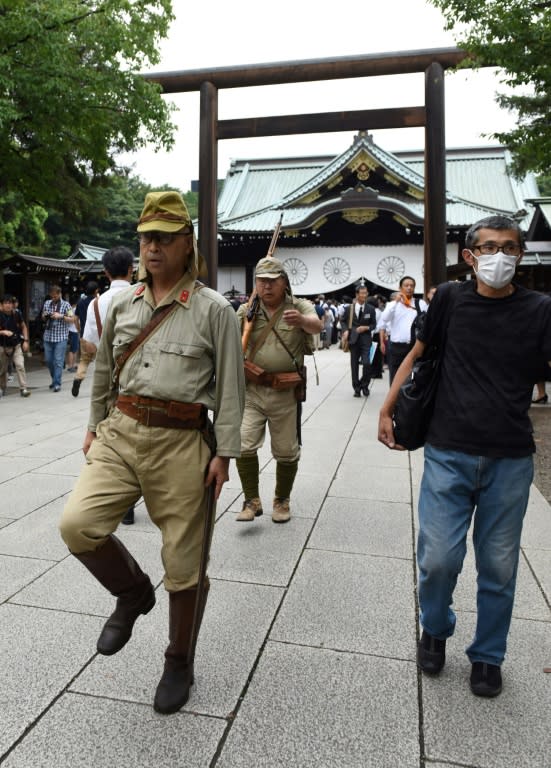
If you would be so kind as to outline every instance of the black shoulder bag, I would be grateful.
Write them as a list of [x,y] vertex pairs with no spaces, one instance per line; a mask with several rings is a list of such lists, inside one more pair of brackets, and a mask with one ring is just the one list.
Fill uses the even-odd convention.
[[431,343],[425,348],[424,352],[414,363],[410,378],[401,386],[393,413],[395,443],[402,446],[410,451],[416,450],[424,445],[430,422],[433,414],[436,396],[440,375],[440,369],[450,316],[456,301],[457,291],[454,286],[447,301],[436,341]]

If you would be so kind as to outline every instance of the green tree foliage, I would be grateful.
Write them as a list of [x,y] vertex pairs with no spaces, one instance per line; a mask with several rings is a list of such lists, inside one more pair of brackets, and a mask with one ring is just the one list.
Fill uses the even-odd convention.
[[[137,245],[136,225],[144,203],[145,196],[152,188],[138,177],[129,175],[125,170],[120,170],[109,175],[104,185],[89,191],[89,212],[85,219],[78,221],[54,211],[50,212],[45,225],[47,236],[43,251],[44,255],[66,258],[80,242],[107,249],[116,245],[124,245],[135,251]],[[198,194],[191,192],[183,193],[179,189],[193,218],[197,216]],[[156,190],[169,189],[169,186],[155,187]]]
[[11,0],[0,3],[0,198],[17,192],[26,205],[37,204],[77,218],[96,198],[88,193],[101,184],[105,176],[116,167],[116,153],[135,150],[148,143],[167,149],[172,146],[171,106],[163,101],[159,87],[138,74],[159,61],[159,42],[166,34],[173,16],[171,0]]
[[[469,52],[471,58],[461,66],[475,66],[482,65],[499,67],[501,83],[511,90],[506,93],[498,93],[496,97],[500,106],[513,110],[518,116],[518,124],[511,132],[491,134],[501,143],[509,148],[513,154],[512,171],[520,177],[529,170],[546,174],[551,167],[551,132],[548,127],[551,110],[551,2],[532,0],[429,0],[442,11],[446,19],[446,28],[455,32],[458,45]],[[477,119],[469,113],[466,104],[466,119]]]
[[542,196],[551,197],[551,174],[545,174],[537,178],[538,187]]
[[9,255],[9,249],[17,250],[21,242],[26,243],[26,253],[37,254],[41,252],[45,238],[44,223],[47,217],[47,212],[42,206],[33,204],[25,204],[19,192],[7,193],[0,201],[0,242]]

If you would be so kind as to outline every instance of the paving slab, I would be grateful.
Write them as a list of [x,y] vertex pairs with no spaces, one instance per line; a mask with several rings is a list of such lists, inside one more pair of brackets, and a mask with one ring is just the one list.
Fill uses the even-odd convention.
[[82,447],[84,436],[84,430],[79,430],[78,435],[74,432],[64,432],[63,436],[58,436],[56,440],[52,441],[49,436],[45,436],[36,442],[31,444],[19,445],[12,448],[8,455],[16,457],[45,457],[50,459],[50,460],[66,456],[72,453],[79,452],[83,461]]
[[36,469],[34,474],[44,474],[49,476],[62,475],[72,476],[74,484],[82,469],[85,464],[84,456],[81,449],[74,451]]
[[393,660],[273,643],[269,643],[263,655],[217,764],[217,768],[360,768],[412,768],[419,765],[418,722],[415,702],[417,685],[417,677],[414,664]]
[[40,559],[61,560],[67,555],[67,549],[59,534],[58,525],[61,512],[65,504],[66,496],[62,496],[50,503],[22,517],[10,525],[0,530],[0,553],[16,556],[29,557]]
[[16,519],[24,516],[55,501],[65,497],[75,484],[75,476],[67,475],[52,475],[39,472],[29,472],[11,478],[0,484],[0,491],[2,498],[2,507],[9,512],[10,517]]
[[[114,610],[115,600],[91,575],[77,559],[69,554],[62,541],[63,557],[60,562],[19,592],[11,601],[21,604],[106,617]],[[160,535],[136,532],[128,533],[121,531],[119,535],[142,568],[150,577],[154,585],[159,585],[164,571],[160,557]]]
[[295,517],[285,524],[273,524],[269,515],[265,514],[251,522],[236,522],[235,516],[223,515],[215,526],[210,558],[209,573],[213,578],[277,586],[287,586],[311,529],[313,522],[305,518]]
[[551,523],[550,506],[536,487],[532,484],[527,511],[525,518],[521,542],[523,546],[551,550]]
[[351,651],[409,660],[414,660],[415,610],[413,593],[410,587],[412,576],[412,562],[401,559],[312,550],[307,550],[301,559],[269,638],[283,642]]
[[[328,491],[331,480],[331,474],[320,477],[319,473],[315,475],[300,471],[296,477],[291,498],[291,511],[292,519],[303,517],[313,519],[317,516]],[[263,505],[264,516],[269,518],[272,512],[275,489],[275,463],[261,473],[260,478],[259,490]],[[242,507],[244,497],[241,493],[229,507],[232,512],[238,512]]]
[[3,455],[0,458],[0,488],[6,481],[32,471],[38,467],[48,463],[49,459],[45,457],[21,458],[13,459],[15,458]]
[[[525,559],[521,554],[518,571],[513,614],[516,618],[525,618],[544,621],[548,621],[550,617],[549,606],[533,573]],[[463,571],[460,576],[454,595],[454,607],[459,610],[476,612],[476,594],[477,590],[476,577],[476,569],[473,548],[470,542],[464,564]],[[551,552],[548,552],[547,562],[551,565]]]
[[424,675],[422,679],[423,725],[426,757],[431,760],[449,761],[480,768],[510,768],[514,766],[529,768],[548,768],[551,751],[549,676],[543,672],[543,668],[550,665],[551,653],[550,623],[513,619],[506,658],[503,667],[503,692],[496,699],[485,699],[473,696],[469,688],[470,665],[463,651],[470,641],[474,628],[474,615],[462,613],[458,617],[457,632],[447,646],[447,660],[443,673],[435,679]]
[[303,450],[292,501],[293,517],[288,525],[274,525],[269,517],[276,470],[268,438],[259,453],[262,495],[268,513],[251,524],[236,523],[234,511],[241,507],[241,486],[234,461],[218,507],[210,567],[212,587],[198,644],[194,685],[185,711],[167,718],[154,713],[150,704],[161,671],[168,630],[167,597],[162,584],[159,531],[149,518],[143,500],[136,505],[136,525],[119,527],[118,534],[155,581],[158,600],[154,610],[137,622],[131,641],[119,654],[108,658],[95,654],[96,636],[115,602],[67,551],[57,532],[58,518],[82,464],[81,446],[87,419],[91,378],[87,376],[78,399],[71,396],[69,375],[59,396],[48,391],[49,375],[43,366],[32,373],[33,397],[20,399],[15,389],[0,405],[0,434],[10,453],[0,456],[0,640],[2,679],[0,686],[0,764],[20,768],[72,768],[76,766],[188,766],[236,768],[349,768],[377,766],[392,768],[540,768],[549,764],[550,676],[542,670],[551,666],[550,630],[551,516],[549,504],[534,487],[529,502],[502,696],[492,702],[475,700],[468,688],[469,664],[464,652],[474,627],[475,571],[470,547],[454,598],[459,620],[456,635],[448,642],[448,660],[441,678],[425,680],[415,668],[415,649],[418,630],[414,557],[417,501],[424,452],[391,452],[377,442],[378,410],[389,389],[386,379],[374,382],[369,398],[352,398],[348,357],[337,349],[317,355],[321,381],[318,388],[310,359],[309,398],[303,410]]
[[[10,447],[11,452],[15,453],[15,445],[40,446],[38,453],[42,456],[47,445],[50,445],[51,449],[55,451],[55,444],[57,440],[61,448],[65,448],[67,437],[67,432],[69,428],[64,426],[67,417],[61,417],[53,411],[49,420],[45,413],[41,413],[42,418],[35,423],[17,432]],[[75,450],[77,446],[71,443],[68,450]],[[71,429],[75,424],[70,424]]]
[[523,553],[527,561],[537,583],[542,592],[549,606],[551,603],[551,551],[536,549],[529,547],[524,547]]
[[88,639],[91,632],[99,631],[103,621],[98,618],[3,603],[0,607],[0,657],[2,661],[2,706],[0,710],[0,758],[26,731],[89,661],[91,654]]
[[343,460],[340,466],[335,479],[330,486],[329,492],[330,496],[411,503],[411,483],[409,470],[405,468],[386,466],[379,466],[371,470],[356,463],[347,463]]
[[3,764],[7,768],[58,768],[65,765],[74,768],[153,768],[174,768],[179,765],[188,768],[204,768],[208,766],[226,725],[224,720],[181,713],[168,717],[156,714],[151,707],[69,693],[61,697],[44,716],[24,741],[16,747]]
[[308,543],[308,548],[363,554],[380,555],[412,559],[412,540],[411,505],[393,502],[356,500],[345,498],[328,497],[324,503]]
[[7,600],[54,565],[56,561],[39,560],[27,558],[15,557],[0,555],[0,603]]
[[[265,639],[283,594],[283,589],[256,585],[244,585],[211,579],[211,588],[197,647],[194,671],[195,682],[184,710],[224,718],[232,716]],[[94,696],[114,698],[151,705],[155,690],[163,670],[164,652],[168,639],[168,599],[164,590],[158,590],[158,601],[153,611],[137,624],[132,638],[122,651],[111,657],[97,656],[90,665],[71,686],[71,690]]]

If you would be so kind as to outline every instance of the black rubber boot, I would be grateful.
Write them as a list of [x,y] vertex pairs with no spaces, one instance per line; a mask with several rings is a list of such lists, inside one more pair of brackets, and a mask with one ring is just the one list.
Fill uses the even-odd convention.
[[146,615],[154,606],[156,601],[153,587],[149,578],[141,569],[135,560],[119,539],[111,535],[103,546],[92,552],[74,555],[103,586],[111,592],[117,599],[116,609],[104,625],[97,643],[97,651],[104,655],[113,655],[123,648],[131,636],[134,624],[139,615]]
[[[197,592],[196,588],[169,593],[169,644],[165,653],[165,662],[163,674],[158,684],[154,700],[154,710],[163,714],[170,714],[179,711],[188,701],[191,686],[194,682],[193,669],[193,659],[194,653],[192,633],[194,612]],[[198,617],[197,636],[202,621],[209,585],[208,579],[203,594],[203,601]]]

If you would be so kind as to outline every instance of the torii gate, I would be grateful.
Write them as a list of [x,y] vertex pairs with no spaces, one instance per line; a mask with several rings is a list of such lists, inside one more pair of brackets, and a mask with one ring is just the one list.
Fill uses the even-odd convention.
[[[200,91],[199,192],[199,244],[207,262],[210,286],[217,288],[218,249],[217,236],[217,188],[218,140],[236,138],[425,126],[424,287],[446,281],[446,221],[444,69],[456,66],[467,57],[467,52],[457,48],[440,48],[398,53],[389,53],[247,65],[175,72],[146,74],[145,78],[161,85],[165,93]],[[219,89],[349,78],[414,73],[425,72],[425,105],[399,108],[218,120],[218,93]]]

